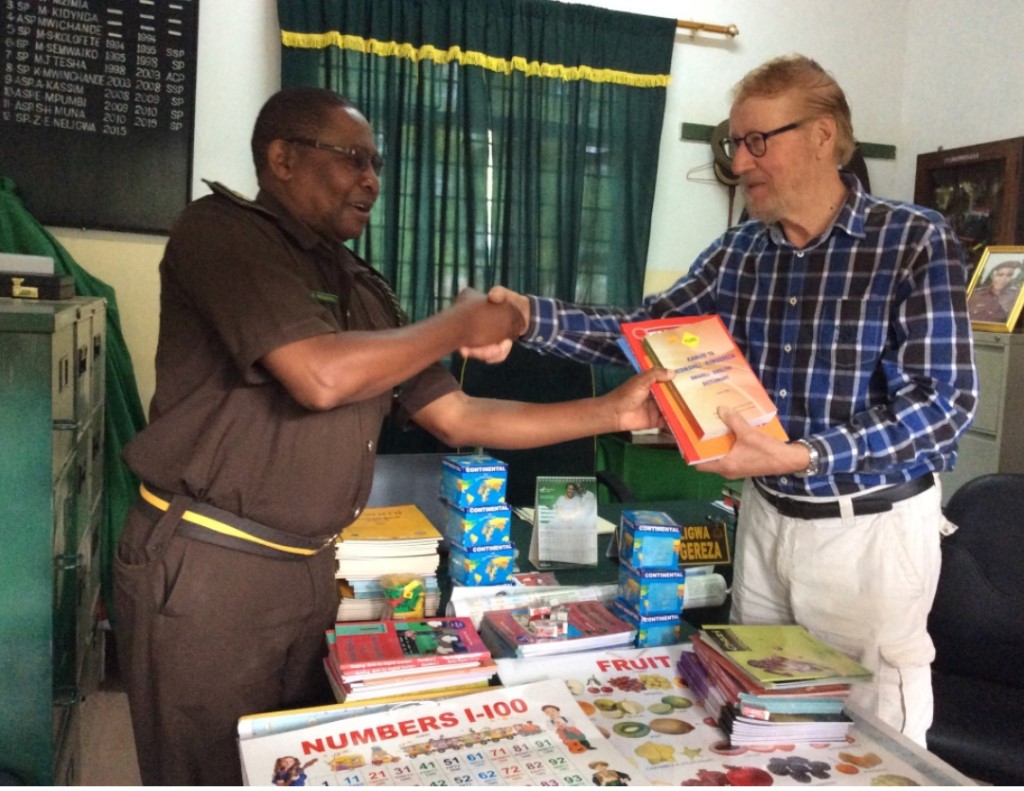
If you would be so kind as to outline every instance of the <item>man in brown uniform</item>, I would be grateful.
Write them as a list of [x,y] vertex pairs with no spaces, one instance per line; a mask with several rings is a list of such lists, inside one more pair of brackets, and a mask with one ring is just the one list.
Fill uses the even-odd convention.
[[331,546],[338,532],[358,516],[369,495],[379,430],[392,407],[452,446],[528,447],[606,431],[648,427],[659,421],[647,390],[664,372],[636,378],[608,396],[563,404],[529,404],[468,398],[437,360],[461,345],[482,347],[524,331],[516,310],[465,294],[452,308],[415,324],[407,325],[385,280],[341,244],[361,234],[378,193],[380,162],[369,123],[350,103],[330,91],[290,88],[270,98],[256,121],[251,143],[261,192],[252,203],[215,184],[213,194],[190,204],[173,228],[161,267],[161,308],[156,387],[148,426],[125,449],[125,459],[144,484],[128,518],[115,563],[118,648],[129,695],[142,779],[146,784],[239,784],[241,780],[235,736],[239,715],[331,701],[320,659],[325,631],[334,621],[338,603]]

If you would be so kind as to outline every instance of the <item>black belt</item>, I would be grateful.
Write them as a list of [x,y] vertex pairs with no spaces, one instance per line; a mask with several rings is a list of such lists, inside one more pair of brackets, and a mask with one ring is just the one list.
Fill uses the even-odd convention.
[[[319,538],[302,537],[279,530],[198,501],[192,501],[182,515],[178,532],[204,542],[272,558],[300,558],[313,556],[334,545],[337,535]],[[141,484],[140,489],[140,506],[166,512],[174,495],[163,492],[147,484]]]
[[[924,492],[934,485],[934,476],[930,472],[913,480],[881,489],[862,496],[852,498],[853,514],[857,516],[881,513],[892,510],[893,504]],[[782,515],[787,517],[812,520],[817,519],[837,518],[841,516],[840,505],[838,501],[817,502],[797,499],[776,495],[766,490],[755,478],[754,484],[760,495]]]

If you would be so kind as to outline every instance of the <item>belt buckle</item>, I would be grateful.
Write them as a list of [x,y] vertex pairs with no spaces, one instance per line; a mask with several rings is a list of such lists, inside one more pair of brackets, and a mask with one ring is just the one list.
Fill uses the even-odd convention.
[[335,544],[341,533],[339,532],[332,536],[328,537],[321,546],[316,550],[316,554],[318,554]]

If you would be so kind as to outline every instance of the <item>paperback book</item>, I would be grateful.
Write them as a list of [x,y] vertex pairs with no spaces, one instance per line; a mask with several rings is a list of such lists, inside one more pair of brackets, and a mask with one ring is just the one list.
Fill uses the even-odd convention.
[[427,575],[436,574],[439,562],[438,549],[443,536],[416,505],[408,504],[394,506],[366,508],[356,520],[344,530],[334,548],[338,564],[336,574],[340,578],[351,580],[375,579],[382,575],[403,573]]
[[769,689],[780,689],[827,684],[841,684],[871,679],[871,672],[846,654],[816,638],[800,625],[735,625],[706,625],[701,633],[702,642],[723,656],[739,671],[762,687]]
[[385,673],[398,674],[412,671],[427,672],[429,667],[440,670],[453,665],[478,665],[490,658],[490,652],[469,620],[461,618],[438,617],[440,618],[381,621],[338,622],[326,634],[331,658],[345,680]]
[[739,411],[749,424],[768,435],[786,442],[788,438],[778,418],[774,404],[718,315],[674,317],[622,324],[622,345],[640,371],[661,366],[675,372],[673,380],[653,385],[654,396],[685,460],[692,465],[725,456],[735,439],[718,414],[719,407],[728,407]]
[[551,606],[524,607],[486,612],[483,617],[480,635],[495,657],[517,656],[522,657],[567,653],[619,646],[632,646],[637,632],[630,624],[612,614],[610,610],[600,602],[590,600],[569,602]]
[[323,660],[336,701],[350,703],[386,700],[398,702],[421,693],[436,692],[468,692],[489,686],[497,668],[493,660],[488,659],[478,664],[457,664],[362,676],[346,679],[328,656]]

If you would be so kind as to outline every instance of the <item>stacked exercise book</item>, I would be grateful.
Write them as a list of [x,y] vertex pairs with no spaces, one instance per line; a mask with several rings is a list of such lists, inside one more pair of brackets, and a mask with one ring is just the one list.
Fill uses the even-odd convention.
[[438,618],[353,622],[338,622],[326,634],[328,652],[324,662],[336,699],[340,702],[380,701],[383,697],[396,702],[424,697],[426,693],[471,691],[487,687],[497,667],[469,619]]
[[480,635],[494,657],[531,657],[603,649],[631,647],[636,636],[636,628],[615,615],[601,601],[585,600],[548,605],[528,606],[485,612],[481,621]]
[[692,651],[680,654],[678,672],[708,712],[713,715],[733,745],[816,743],[838,743],[846,740],[852,721],[843,709],[853,684],[870,680],[872,673],[847,655],[817,639],[799,625],[709,625],[692,638]]
[[436,615],[439,605],[437,574],[440,557],[438,549],[443,536],[414,504],[365,509],[358,519],[346,528],[336,544],[337,575],[341,599],[337,617],[339,621],[366,620],[383,617],[387,602],[380,580],[383,575],[406,575],[420,580],[425,597],[421,612]]

